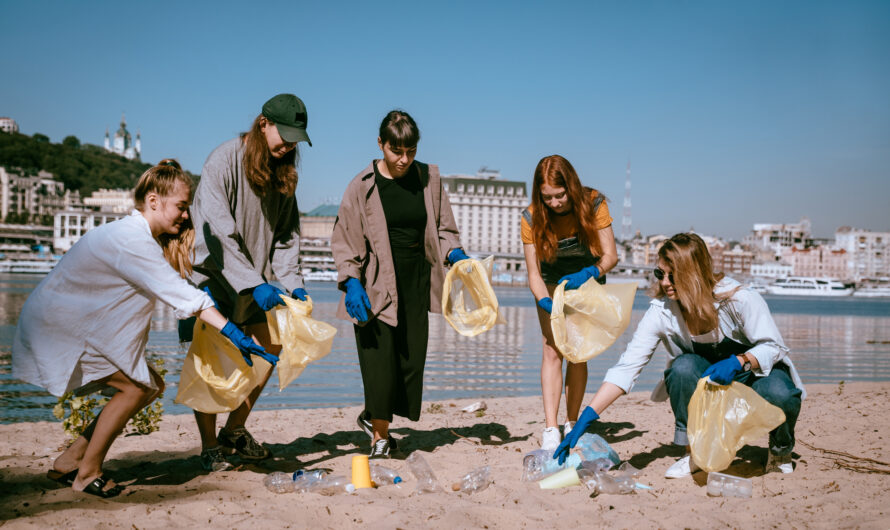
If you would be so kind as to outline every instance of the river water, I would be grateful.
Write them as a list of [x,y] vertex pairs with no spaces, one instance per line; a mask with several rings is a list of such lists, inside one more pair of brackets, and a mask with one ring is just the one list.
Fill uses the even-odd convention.
[[[439,314],[430,315],[430,339],[425,375],[424,400],[431,401],[459,398],[486,398],[540,395],[541,334],[530,292],[525,288],[497,288],[497,296],[507,323],[471,339],[457,334]],[[783,297],[765,296],[773,315],[805,383],[828,383],[890,380],[890,299]],[[307,287],[315,302],[314,317],[331,323],[338,329],[330,355],[309,366],[297,380],[280,392],[274,374],[257,404],[257,409],[334,407],[362,404],[363,394],[352,325],[334,317],[339,294],[333,283],[311,283]],[[57,399],[37,387],[23,383],[11,377],[11,348],[18,316],[27,297],[43,276],[0,274],[0,423],[52,420],[51,409]],[[165,359],[167,388],[163,401],[167,413],[188,413],[191,409],[172,403],[186,350],[178,343],[176,319],[168,308],[158,306],[153,316],[147,354]],[[616,362],[648,305],[649,297],[638,291],[629,330],[607,351],[589,362],[588,392],[595,392],[606,370]],[[665,364],[664,351],[660,348],[640,376],[634,390],[651,390],[661,377]]]

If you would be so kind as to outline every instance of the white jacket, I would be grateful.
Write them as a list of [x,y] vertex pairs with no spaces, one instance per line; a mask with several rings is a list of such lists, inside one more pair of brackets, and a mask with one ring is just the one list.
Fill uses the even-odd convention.
[[12,351],[13,374],[16,378],[41,387],[58,396],[111,374],[90,372],[91,363],[80,363],[85,352],[101,356],[132,379],[154,389],[144,354],[153,310],[156,300],[171,306],[178,318],[185,318],[214,304],[208,295],[183,279],[164,258],[162,248],[152,236],[147,220],[137,210],[132,215],[89,231],[80,239],[30,295],[20,314]]
[[[802,391],[802,399],[807,395],[799,375],[789,356],[789,352],[777,328],[765,301],[758,293],[746,288],[740,288],[732,297],[720,304],[715,304],[718,310],[718,325],[723,336],[749,347],[748,353],[756,358],[760,366],[755,372],[755,376],[762,377],[769,375],[774,365],[781,362],[788,366],[794,385]],[[693,352],[692,339],[677,302],[665,298],[651,300],[649,308],[638,325],[630,342],[618,361],[605,375],[604,382],[611,382],[629,393],[646,363],[650,361],[659,342],[663,343],[668,355],[666,368],[670,368],[674,360],[680,355]],[[652,401],[665,401],[668,397],[663,377],[651,394]],[[725,292],[740,286],[739,282],[725,277],[715,288],[715,293]]]

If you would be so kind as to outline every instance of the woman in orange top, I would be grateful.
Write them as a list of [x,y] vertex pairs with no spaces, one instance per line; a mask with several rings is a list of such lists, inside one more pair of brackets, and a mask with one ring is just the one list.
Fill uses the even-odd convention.
[[[543,353],[541,375],[546,427],[543,433],[542,449],[555,450],[561,440],[557,419],[563,384],[562,369],[562,356],[555,347],[550,325],[551,297],[555,287],[563,281],[567,281],[566,289],[576,289],[589,279],[594,277],[601,283],[605,283],[605,273],[613,268],[618,261],[610,215],[604,196],[596,190],[582,186],[576,172],[568,160],[557,154],[542,159],[536,167],[532,189],[532,204],[522,212],[521,234],[528,273],[529,286],[537,302],[539,319],[543,337]],[[564,428],[568,433],[577,419],[587,383],[587,364],[567,364],[565,383],[567,421]]]

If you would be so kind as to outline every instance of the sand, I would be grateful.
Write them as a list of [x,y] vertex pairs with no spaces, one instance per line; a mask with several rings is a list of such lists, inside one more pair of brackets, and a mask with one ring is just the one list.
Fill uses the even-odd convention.
[[[253,414],[247,426],[276,456],[257,465],[237,462],[236,469],[210,475],[200,469],[197,433],[191,415],[165,415],[160,431],[146,436],[125,436],[114,442],[106,463],[106,473],[128,487],[120,497],[104,500],[57,485],[44,477],[64,438],[60,423],[21,423],[0,426],[0,525],[5,527],[128,528],[196,527],[219,528],[338,528],[360,526],[375,528],[565,528],[588,527],[643,528],[758,528],[778,526],[800,528],[890,528],[890,455],[885,448],[890,436],[890,416],[886,413],[890,382],[810,386],[798,423],[793,475],[763,474],[767,438],[742,448],[727,473],[751,478],[755,488],[751,499],[708,497],[705,472],[686,479],[666,480],[662,474],[683,451],[670,444],[673,430],[669,404],[649,402],[647,393],[630,393],[607,411],[597,430],[624,459],[643,471],[639,481],[654,487],[650,492],[592,497],[584,486],[542,491],[535,483],[520,482],[522,454],[539,447],[542,424],[541,397],[488,400],[484,415],[459,411],[473,399],[426,403],[420,423],[395,422],[393,432],[404,449],[401,456],[387,462],[408,479],[401,488],[390,486],[333,496],[306,493],[274,494],[261,483],[268,472],[324,467],[349,477],[352,454],[368,451],[368,439],[353,423],[359,408],[263,411]],[[411,495],[415,484],[403,459],[412,451],[422,451],[443,488],[439,493]],[[453,492],[450,486],[468,471],[483,464],[491,466],[494,484],[475,495]]]

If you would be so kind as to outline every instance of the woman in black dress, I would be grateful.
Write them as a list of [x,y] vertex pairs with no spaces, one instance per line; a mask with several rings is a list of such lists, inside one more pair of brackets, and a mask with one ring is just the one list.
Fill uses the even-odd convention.
[[442,187],[437,166],[414,161],[420,134],[415,121],[406,112],[394,110],[387,114],[379,129],[378,145],[383,154],[382,160],[375,160],[351,181],[342,200],[332,236],[332,250],[338,270],[338,284],[344,295],[338,310],[338,317],[353,320],[365,395],[365,409],[359,416],[357,423],[372,440],[371,458],[388,457],[395,448],[395,440],[389,434],[389,426],[395,414],[417,422],[421,408],[423,372],[427,348],[429,311],[440,312],[444,267],[467,257],[460,247],[459,235],[448,198]]

